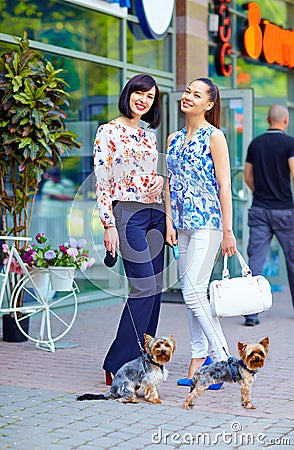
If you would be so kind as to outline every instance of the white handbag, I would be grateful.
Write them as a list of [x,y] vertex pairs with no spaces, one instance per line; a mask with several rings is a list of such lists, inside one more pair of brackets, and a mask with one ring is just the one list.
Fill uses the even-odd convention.
[[266,278],[262,275],[252,276],[252,272],[240,253],[238,251],[236,254],[240,263],[242,270],[242,277],[230,278],[230,274],[227,266],[228,260],[227,254],[224,257],[224,263],[221,280],[215,280],[210,283],[209,289],[210,303],[213,317],[226,317],[253,314],[263,312],[271,308],[272,304],[272,296],[270,284]]

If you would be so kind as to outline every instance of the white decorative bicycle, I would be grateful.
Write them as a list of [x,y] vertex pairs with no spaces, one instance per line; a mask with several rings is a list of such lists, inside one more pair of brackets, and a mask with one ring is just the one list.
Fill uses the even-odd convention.
[[[23,262],[15,244],[18,241],[26,242],[31,240],[31,238],[25,237],[20,237],[0,236],[0,240],[5,240],[9,246],[9,254],[7,263],[4,272],[0,273],[0,312],[13,314],[17,325],[20,331],[29,339],[35,342],[37,348],[54,352],[55,350],[55,342],[61,339],[71,328],[75,320],[77,312],[77,292],[79,292],[77,284],[74,281],[69,291],[52,291],[50,281],[48,269],[45,269],[45,279],[41,288],[39,284],[37,272],[31,272],[27,266]],[[22,273],[19,279],[11,289],[9,281],[9,274],[11,273],[12,265],[15,259],[19,265]],[[24,325],[24,319],[30,317],[30,326],[28,331]],[[2,308],[3,301],[6,297],[8,308]],[[18,304],[21,297],[21,305]]]

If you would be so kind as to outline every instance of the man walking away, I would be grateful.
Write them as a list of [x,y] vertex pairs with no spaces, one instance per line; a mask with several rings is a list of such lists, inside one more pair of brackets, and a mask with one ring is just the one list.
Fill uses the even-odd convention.
[[[294,182],[294,138],[285,133],[289,120],[288,109],[280,105],[273,105],[269,110],[267,118],[270,128],[263,134],[253,139],[248,148],[245,166],[244,178],[246,183],[253,193],[253,201],[248,216],[248,224],[250,232],[248,248],[249,265],[254,276],[261,274],[273,234],[277,237],[285,255],[289,285],[294,307],[294,206],[291,188],[290,173]],[[245,325],[252,326],[259,324],[258,314],[245,316]]]

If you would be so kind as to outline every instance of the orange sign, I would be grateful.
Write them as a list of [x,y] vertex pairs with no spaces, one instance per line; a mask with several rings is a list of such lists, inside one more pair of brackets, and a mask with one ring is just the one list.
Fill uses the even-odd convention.
[[265,61],[269,64],[277,64],[281,66],[285,66],[290,68],[294,68],[294,31],[285,29],[274,24],[266,20],[261,18],[261,12],[259,6],[255,1],[244,5],[244,9],[248,9],[248,24],[243,34],[243,53],[247,56],[253,59]]

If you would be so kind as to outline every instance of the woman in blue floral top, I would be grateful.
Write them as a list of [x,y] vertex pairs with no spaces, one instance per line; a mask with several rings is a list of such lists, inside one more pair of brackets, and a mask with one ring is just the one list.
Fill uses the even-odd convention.
[[[227,344],[218,319],[212,317],[207,291],[214,263],[221,243],[222,254],[233,255],[236,251],[236,242],[232,228],[232,206],[229,155],[226,139],[220,128],[220,99],[218,87],[208,78],[198,78],[190,83],[181,98],[181,110],[186,116],[186,126],[169,136],[167,143],[167,155],[166,159],[169,181],[166,196],[167,230],[166,241],[171,246],[178,242],[180,255],[178,264],[184,300],[187,306],[191,338],[191,360],[187,377],[178,380],[178,385],[190,385],[194,373],[201,365],[213,362],[208,354],[209,347],[214,360],[226,359]],[[221,385],[211,385],[210,389],[218,389]]]
[[165,237],[165,213],[161,195],[164,179],[157,175],[158,152],[155,134],[138,126],[140,120],[147,122],[150,128],[157,128],[160,122],[160,94],[155,81],[151,76],[141,74],[130,79],[122,91],[118,104],[121,116],[98,128],[94,146],[94,164],[96,180],[96,193],[101,221],[105,229],[104,242],[106,249],[114,256],[117,249],[120,249],[126,274],[130,285],[130,293],[119,324],[116,337],[107,353],[103,366],[106,372],[106,382],[111,385],[111,374],[115,374],[123,364],[138,357],[140,353],[138,338],[143,346],[143,332],[155,337],[158,322],[161,302],[164,247]]

